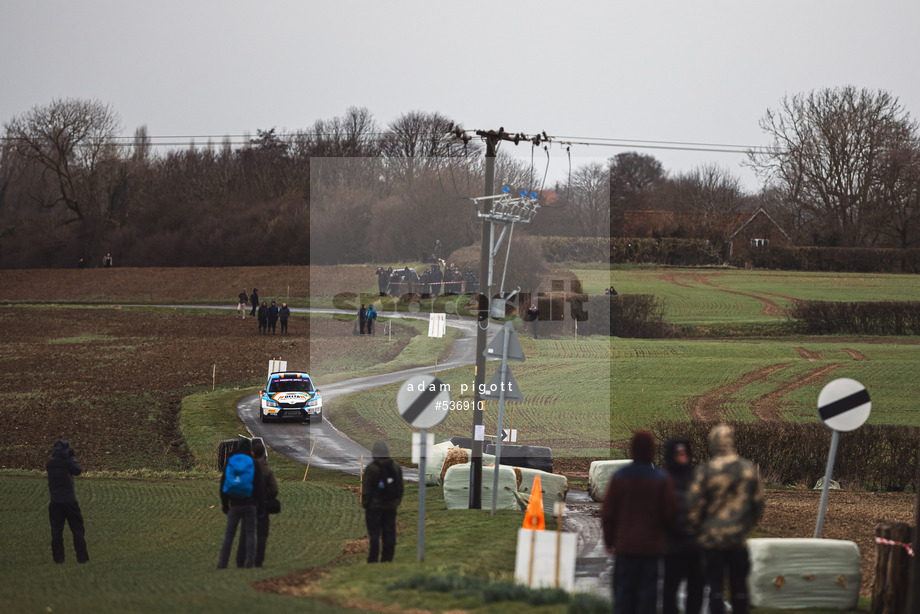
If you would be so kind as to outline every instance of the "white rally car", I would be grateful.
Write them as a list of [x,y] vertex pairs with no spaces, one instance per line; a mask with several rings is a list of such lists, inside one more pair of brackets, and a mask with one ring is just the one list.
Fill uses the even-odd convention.
[[262,422],[272,421],[291,420],[310,422],[315,418],[322,422],[322,398],[308,374],[302,372],[282,371],[269,374],[265,390],[260,391],[260,418]]

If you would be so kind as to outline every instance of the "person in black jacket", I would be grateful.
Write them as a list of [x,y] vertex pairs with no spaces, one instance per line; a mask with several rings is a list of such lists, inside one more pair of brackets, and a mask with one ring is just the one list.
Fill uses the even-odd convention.
[[[227,516],[227,520],[224,537],[220,551],[217,569],[223,569],[227,567],[238,524],[242,521],[241,535],[240,539],[245,542],[245,567],[249,568],[254,567],[256,554],[256,533],[258,516],[265,513],[264,505],[265,501],[265,483],[259,462],[254,464],[253,490],[249,497],[237,496],[231,496],[223,491],[226,474],[226,469],[222,472],[220,480],[220,494],[222,510]],[[241,454],[252,456],[252,444],[248,438],[240,437],[237,443],[236,451],[234,455]]]
[[258,310],[257,314],[259,331],[260,334],[267,333],[268,323],[268,316],[269,312],[268,307],[265,301],[262,301],[262,303]]
[[278,311],[278,316],[280,321],[282,334],[287,334],[288,330],[288,320],[290,316],[290,310],[287,305],[286,302],[282,302],[282,306]]
[[693,478],[694,467],[689,441],[679,438],[667,440],[664,449],[664,457],[665,469],[672,479],[678,504],[678,512],[677,519],[667,533],[667,549],[664,560],[663,614],[678,614],[677,593],[681,581],[687,579],[686,600],[684,611],[687,614],[699,614],[702,606],[705,581],[701,551],[695,537],[688,532],[687,523],[687,493]]
[[83,471],[68,441],[58,439],[53,446],[51,459],[47,461],[46,466],[50,496],[49,515],[52,536],[51,544],[54,563],[64,563],[65,553],[63,538],[65,520],[73,535],[73,541],[78,563],[84,563],[89,560],[85,538],[84,522],[79,505],[76,499],[73,475],[78,475]]
[[268,312],[268,327],[273,335],[276,334],[276,326],[279,315],[279,311],[277,306],[274,300],[272,300]]
[[[397,510],[401,502],[404,487],[401,467],[391,459],[386,442],[376,441],[372,449],[373,461],[365,468],[362,480],[361,507],[365,509],[366,522],[370,543],[368,563],[377,563],[379,554],[379,562],[392,562],[395,551],[396,539],[396,520]],[[382,537],[382,552],[379,550]]]
[[252,293],[250,296],[250,300],[252,307],[250,314],[250,316],[256,316],[259,305],[259,296],[256,288],[254,288]]

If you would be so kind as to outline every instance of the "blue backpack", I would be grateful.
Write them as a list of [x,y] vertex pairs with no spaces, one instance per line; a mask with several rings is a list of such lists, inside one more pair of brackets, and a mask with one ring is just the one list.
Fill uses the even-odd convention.
[[223,489],[224,493],[231,497],[250,497],[253,491],[254,473],[254,461],[250,456],[243,454],[235,454],[230,457],[226,467]]

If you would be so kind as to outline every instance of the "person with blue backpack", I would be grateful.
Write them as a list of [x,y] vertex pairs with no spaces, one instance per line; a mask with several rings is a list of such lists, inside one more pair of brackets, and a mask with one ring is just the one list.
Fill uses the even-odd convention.
[[261,469],[253,460],[251,442],[248,438],[240,437],[237,442],[236,451],[228,460],[220,480],[220,494],[223,511],[227,516],[225,533],[219,556],[217,568],[222,569],[227,567],[237,527],[242,522],[241,539],[245,545],[245,567],[250,568],[255,566],[257,516],[264,513],[265,491],[264,480]]

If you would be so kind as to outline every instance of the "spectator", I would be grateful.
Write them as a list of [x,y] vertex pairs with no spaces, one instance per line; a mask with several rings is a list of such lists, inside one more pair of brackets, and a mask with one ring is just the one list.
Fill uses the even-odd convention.
[[[380,562],[391,562],[395,553],[396,537],[396,516],[403,494],[403,481],[401,467],[391,459],[387,445],[381,441],[376,441],[372,450],[373,460],[365,469],[362,480],[361,507],[365,509],[366,524],[370,542],[368,563],[376,563],[379,555]],[[382,539],[382,553],[379,547]]]
[[278,307],[273,299],[268,310],[268,327],[273,335],[276,334],[276,326],[279,315],[278,314]]
[[374,304],[370,304],[367,311],[366,316],[366,330],[368,335],[374,335],[375,323],[378,315],[373,305]]
[[686,580],[686,591],[685,614],[697,614],[701,612],[705,580],[699,547],[694,536],[687,531],[687,494],[692,479],[694,466],[689,442],[684,439],[674,438],[665,443],[664,454],[665,468],[673,482],[678,505],[678,514],[675,522],[667,533],[667,551],[664,562],[663,605],[663,614],[677,614],[677,591],[682,580]]
[[78,563],[84,563],[89,560],[85,538],[85,530],[83,517],[75,495],[74,476],[79,475],[82,469],[68,440],[57,440],[53,445],[51,458],[46,464],[50,497],[49,516],[52,537],[51,542],[52,555],[55,563],[63,563],[65,559],[65,552],[63,540],[63,533],[65,521],[69,525],[73,538],[73,543]]
[[268,320],[268,307],[265,301],[262,301],[262,303],[258,310],[257,316],[258,318],[259,334],[267,334]]
[[288,330],[288,319],[290,316],[290,310],[287,306],[286,302],[282,302],[282,307],[279,309],[278,314],[281,326],[281,334],[287,334]]
[[387,270],[379,266],[376,271],[378,287],[379,296],[381,297],[385,296],[387,291],[387,287],[389,283],[390,270]]
[[250,301],[252,308],[249,316],[256,316],[259,305],[259,298],[258,293],[256,288],[254,288],[250,296]]
[[711,459],[696,469],[688,494],[688,529],[695,535],[702,549],[709,592],[709,610],[711,614],[722,614],[724,610],[723,594],[725,571],[728,568],[732,614],[747,614],[749,607],[747,577],[750,567],[747,545],[747,535],[760,519],[764,509],[763,493],[757,469],[752,462],[739,456],[735,450],[733,429],[724,423],[712,428],[709,437]]
[[[217,569],[223,569],[227,567],[237,527],[242,520],[241,535],[240,539],[245,542],[245,567],[250,568],[255,565],[256,547],[256,528],[258,515],[264,514],[265,485],[260,466],[252,461],[252,449],[250,439],[241,436],[237,443],[236,452],[230,457],[220,480],[220,494],[222,510],[227,516],[227,520],[224,537],[220,551]],[[253,469],[249,486],[249,494],[233,493],[228,484],[227,472],[238,463],[233,458],[248,456]]]
[[84,269],[86,268],[86,264],[85,259],[81,257],[78,262],[77,267],[79,269]]
[[656,612],[658,568],[661,558],[666,553],[666,535],[677,514],[677,504],[671,479],[665,472],[653,466],[655,444],[652,434],[646,431],[638,431],[633,435],[630,445],[633,462],[617,471],[609,483],[601,509],[602,528],[608,552],[615,555],[613,586],[614,614],[643,614]]
[[[256,439],[252,444],[252,453],[255,464],[259,466],[262,474],[265,488],[264,492],[266,504],[264,512],[257,514],[256,529],[256,538],[254,567],[263,567],[269,530],[269,519],[270,501],[278,498],[279,490],[277,480],[272,470],[268,464],[266,449],[261,439]],[[246,558],[246,540],[240,539],[236,557],[237,567],[244,567]]]
[[238,303],[237,307],[238,313],[240,319],[245,319],[245,313],[247,305],[248,299],[246,291],[242,290],[238,296]]
[[104,266],[105,268],[109,268],[113,266],[113,261],[112,257],[110,253],[107,253],[103,260]]
[[537,324],[539,317],[539,312],[537,308],[536,304],[532,304],[526,312],[526,316],[527,320],[531,323],[531,329],[534,339],[538,339],[537,332]]
[[366,330],[366,326],[367,312],[366,304],[362,303],[358,313],[358,320],[359,334],[364,335]]

